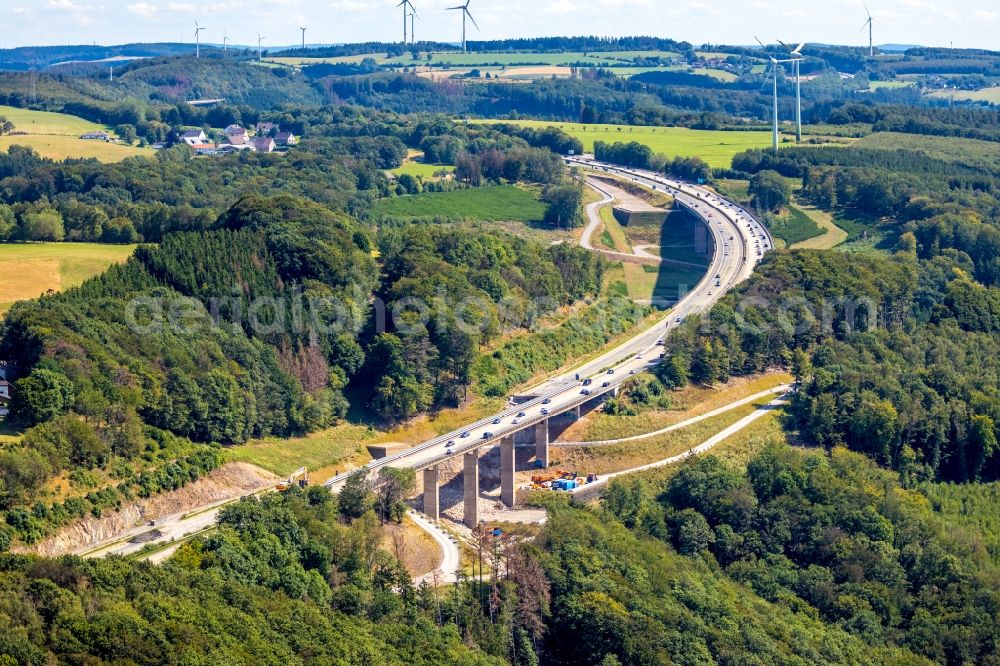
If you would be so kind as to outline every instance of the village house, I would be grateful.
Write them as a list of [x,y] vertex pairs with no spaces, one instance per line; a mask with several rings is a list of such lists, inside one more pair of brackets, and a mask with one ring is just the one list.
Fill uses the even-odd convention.
[[258,136],[269,135],[274,128],[276,127],[275,123],[261,121],[256,124],[256,133]]
[[5,379],[0,379],[0,398],[9,400],[11,396],[10,392],[12,387],[10,383]]
[[249,134],[246,129],[238,125],[229,125],[224,129],[224,133],[230,140],[234,137],[238,137],[244,140],[249,139]]
[[190,144],[196,155],[214,155],[218,154],[218,150],[215,144],[209,143],[204,143],[200,144]]
[[223,145],[240,146],[249,146],[250,138],[245,134],[234,134],[232,135],[228,135]]
[[190,130],[183,132],[180,136],[181,141],[191,146],[202,145],[206,144],[207,140],[207,136],[204,131],[199,129],[200,130]]
[[284,131],[278,133],[275,138],[275,142],[280,146],[289,147],[294,146],[298,144],[298,138],[291,132]]
[[95,140],[108,141],[110,140],[110,136],[107,132],[99,130],[88,132],[80,136],[81,139],[88,140]]
[[276,145],[274,139],[267,137],[254,137],[252,140],[252,144],[255,150],[259,152],[270,153],[274,152]]

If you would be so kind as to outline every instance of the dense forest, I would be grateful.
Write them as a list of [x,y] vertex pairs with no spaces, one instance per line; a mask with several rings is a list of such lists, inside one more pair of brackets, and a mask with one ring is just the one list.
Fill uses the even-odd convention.
[[670,480],[614,482],[599,508],[585,508],[549,501],[549,521],[533,542],[504,534],[482,536],[486,575],[466,578],[446,590],[414,585],[394,552],[379,548],[385,529],[372,509],[377,498],[366,482],[338,499],[322,488],[242,501],[222,511],[218,532],[191,540],[161,567],[125,560],[42,559],[8,555],[0,559],[2,596],[0,654],[18,664],[44,664],[50,658],[91,663],[204,663],[224,658],[228,663],[469,664],[811,664],[994,664],[997,652],[995,559],[948,532],[935,515],[928,500],[861,455],[842,450],[804,452],[775,444],[750,460],[745,469],[731,468],[711,457],[688,462]]

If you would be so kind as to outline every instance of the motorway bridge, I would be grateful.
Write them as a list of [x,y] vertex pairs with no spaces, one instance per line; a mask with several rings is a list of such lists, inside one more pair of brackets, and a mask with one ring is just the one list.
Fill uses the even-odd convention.
[[[412,468],[423,473],[423,512],[432,519],[439,520],[439,471],[442,463],[461,457],[463,462],[464,523],[471,528],[479,524],[479,457],[484,449],[500,446],[501,501],[508,506],[515,505],[515,435],[526,430],[533,435],[536,464],[547,467],[549,460],[549,425],[551,419],[569,412],[581,413],[596,406],[609,394],[615,394],[630,375],[650,369],[659,362],[662,338],[688,316],[708,310],[729,291],[749,277],[766,252],[773,248],[773,240],[766,227],[745,210],[703,186],[686,183],[645,170],[620,167],[580,157],[565,158],[569,166],[612,174],[672,195],[677,204],[697,216],[709,231],[712,240],[713,256],[704,278],[675,304],[666,317],[651,329],[639,334],[565,375],[544,382],[527,393],[519,404],[513,404],[499,413],[391,456],[367,464],[369,471],[387,466]],[[589,221],[599,220],[599,209],[611,201],[606,194],[604,200],[587,206]],[[341,488],[349,473],[332,477],[325,485],[335,491]]]

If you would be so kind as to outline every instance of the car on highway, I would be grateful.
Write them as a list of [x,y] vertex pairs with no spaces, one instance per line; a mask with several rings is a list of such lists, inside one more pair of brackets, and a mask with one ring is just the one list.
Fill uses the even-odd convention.
[[602,388],[607,388],[611,386],[610,382],[605,381],[605,382],[602,383]]
[[494,433],[488,431],[483,433],[482,438],[484,440],[488,440],[494,437]]
[[665,339],[662,337],[658,339],[656,343],[657,345],[661,346],[665,344]]
[[582,386],[590,386],[593,382],[592,378],[588,378],[583,381]]
[[455,446],[455,442],[453,441],[449,441],[446,445],[446,446],[445,450],[446,454],[450,454],[454,453]]
[[520,424],[521,420],[520,418],[514,418],[512,421],[513,426],[514,425],[516,425]]
[[542,402],[543,405],[546,405],[551,404],[551,398],[545,398]]
[[467,431],[461,433],[460,438],[468,438],[470,435],[471,434]]
[[588,396],[592,395],[592,391],[586,388],[581,390],[581,395]]
[[613,375],[615,374],[615,370],[612,368],[607,371],[608,376],[609,375]]
[[540,413],[542,414],[540,415],[546,416],[550,414],[550,410],[547,408],[542,408]]
[[501,418],[497,418],[492,421],[493,426],[494,425],[498,425],[501,424],[502,420]]
[[526,415],[527,414],[523,411],[521,411],[516,415],[518,419],[519,418],[524,418]]

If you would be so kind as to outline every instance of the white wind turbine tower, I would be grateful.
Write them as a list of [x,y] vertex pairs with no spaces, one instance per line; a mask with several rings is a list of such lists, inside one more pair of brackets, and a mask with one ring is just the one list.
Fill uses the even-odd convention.
[[804,57],[800,51],[806,46],[806,43],[800,43],[793,51],[785,44],[779,40],[779,43],[791,54],[796,84],[796,142],[800,144],[802,139],[801,88],[800,65]]
[[419,18],[418,14],[414,11],[409,14],[410,20],[410,41],[411,45],[415,44],[415,25],[414,21]]
[[206,29],[200,26],[195,19],[196,31],[195,29],[196,47],[196,58],[200,58],[200,32]]
[[304,52],[305,49],[305,38],[307,27],[305,26],[300,26],[300,30],[302,35],[301,43],[301,47]]
[[866,3],[863,3],[868,19],[862,27],[863,31],[867,26],[869,34],[869,47],[870,57],[874,57],[873,40],[873,18]]
[[408,12],[411,11],[415,12],[415,8],[409,0],[402,0],[396,7],[402,7],[403,11],[403,42],[404,46],[408,42],[407,31],[407,26]]
[[471,0],[466,0],[464,5],[455,7],[447,8],[448,11],[457,10],[461,10],[462,14],[462,43],[463,53],[467,53],[466,26],[466,17],[472,22],[478,32],[479,28],[468,9]]
[[228,41],[230,41],[230,38],[228,38],[228,34],[227,30],[224,30],[223,45],[224,43],[224,54],[225,52],[226,54],[227,50]]
[[[778,93],[778,67],[780,63],[794,62],[791,60],[779,60],[769,53],[764,45],[759,39],[755,37],[770,60],[773,77],[773,113],[772,140],[774,153],[777,153],[779,144],[779,134]],[[767,77],[765,75],[765,86]]]
[[258,61],[262,63],[262,42],[265,38],[260,35],[260,33],[257,33],[258,39]]

